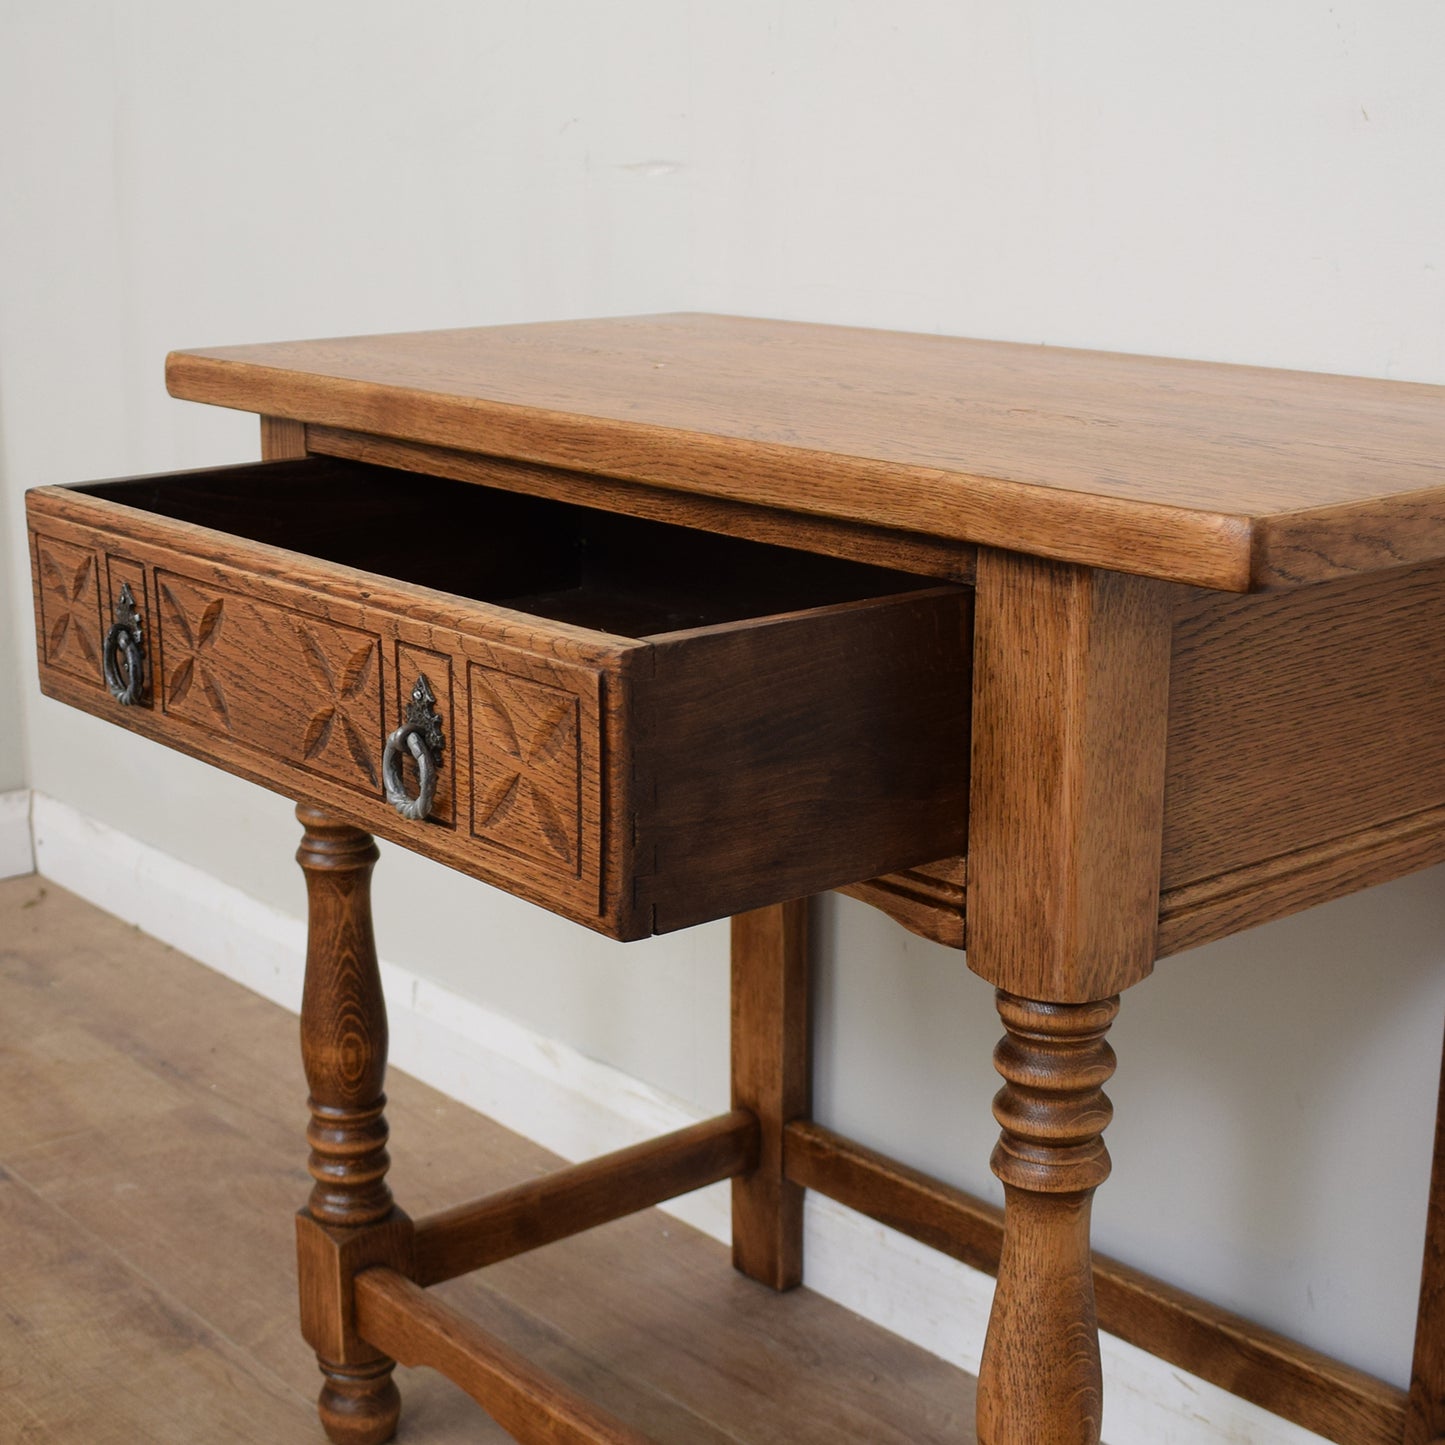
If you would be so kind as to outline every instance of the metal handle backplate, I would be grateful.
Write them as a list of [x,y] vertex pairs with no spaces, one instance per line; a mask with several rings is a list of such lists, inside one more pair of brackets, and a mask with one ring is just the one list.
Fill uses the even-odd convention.
[[145,666],[143,628],[128,581],[123,583],[114,610],[114,622],[105,635],[102,651],[102,671],[109,693],[122,705],[132,705],[140,701],[143,695]]
[[[434,803],[440,762],[444,747],[441,719],[435,708],[435,698],[426,675],[421,675],[413,687],[403,723],[387,737],[382,761],[382,778],[385,797],[402,817],[413,821],[426,819]],[[417,766],[418,790],[414,797],[407,793],[402,771],[404,749],[411,754]]]

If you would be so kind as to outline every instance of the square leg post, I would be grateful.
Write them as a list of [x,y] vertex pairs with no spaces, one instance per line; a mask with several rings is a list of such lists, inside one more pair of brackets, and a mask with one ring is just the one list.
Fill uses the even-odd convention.
[[1106,1035],[1119,1007],[1118,994],[1151,972],[1156,949],[1174,588],[1151,580],[984,549],[978,562],[967,944],[969,966],[996,986],[1005,1035],[994,1056],[1004,1084],[993,1105],[1002,1133],[991,1163],[1006,1189],[1002,1259],[979,1377],[977,1435],[980,1445],[1099,1445],[1102,1385],[1089,1230],[1091,1198],[1110,1170],[1102,1135],[1112,1112],[1103,1088],[1115,1066]]
[[794,1289],[802,1280],[803,1189],[783,1177],[783,1129],[788,1122],[808,1117],[811,1110],[808,926],[809,900],[802,899],[736,916],[732,921],[731,1046],[733,1107],[751,1110],[760,1121],[760,1165],[750,1174],[732,1181],[733,1262],[737,1270],[778,1290]]

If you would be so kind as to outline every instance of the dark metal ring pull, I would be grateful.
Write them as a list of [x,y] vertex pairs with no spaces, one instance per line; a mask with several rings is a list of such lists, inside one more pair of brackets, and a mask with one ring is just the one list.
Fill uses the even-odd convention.
[[102,652],[102,664],[104,679],[111,694],[121,705],[131,705],[140,701],[144,687],[144,637],[140,618],[129,584],[123,583],[114,610],[114,622],[105,636]]
[[[382,762],[384,795],[402,817],[412,821],[428,817],[434,801],[440,762],[444,747],[441,719],[435,708],[435,698],[427,677],[420,675],[412,690],[403,723],[387,737]],[[416,762],[418,774],[418,791],[414,798],[407,793],[402,774],[402,747],[408,750]]]

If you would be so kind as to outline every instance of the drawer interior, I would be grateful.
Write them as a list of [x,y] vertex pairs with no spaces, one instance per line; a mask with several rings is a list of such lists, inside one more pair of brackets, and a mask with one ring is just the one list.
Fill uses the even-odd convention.
[[327,458],[308,458],[201,472],[94,483],[75,489],[131,507],[411,583],[624,637],[647,638],[671,632],[934,587],[936,582],[888,569],[385,467]]

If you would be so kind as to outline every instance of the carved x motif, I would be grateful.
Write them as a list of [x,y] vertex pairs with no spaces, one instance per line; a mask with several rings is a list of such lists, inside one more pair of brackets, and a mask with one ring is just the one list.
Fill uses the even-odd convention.
[[[297,636],[310,668],[327,700],[309,716],[302,742],[302,752],[306,760],[312,761],[326,749],[337,729],[353,761],[375,788],[379,777],[365,731],[370,700],[364,697],[375,665],[376,645],[370,639],[351,651],[338,674],[316,634],[303,623],[296,623]],[[361,724],[359,728],[354,714],[359,714]]]
[[558,859],[570,865],[576,862],[577,802],[577,702],[573,696],[511,678],[486,681],[474,675],[474,724],[479,724],[476,735],[478,796],[474,805],[474,830]]
[[95,595],[95,562],[93,553],[83,552],[77,562],[70,562],[42,544],[39,553],[42,582],[44,615],[47,623],[46,658],[51,665],[78,651],[88,668],[98,671],[100,667],[100,652],[94,633],[99,623]]
[[[167,684],[168,706],[182,704],[194,686],[198,685],[215,715],[229,731],[231,720],[226,698],[218,676],[217,660],[213,655],[224,617],[225,599],[219,596],[206,602],[194,627],[187,615],[186,608],[168,584],[162,581],[159,587],[169,607],[174,625],[167,636]],[[185,654],[177,666],[169,666],[176,649]]]

